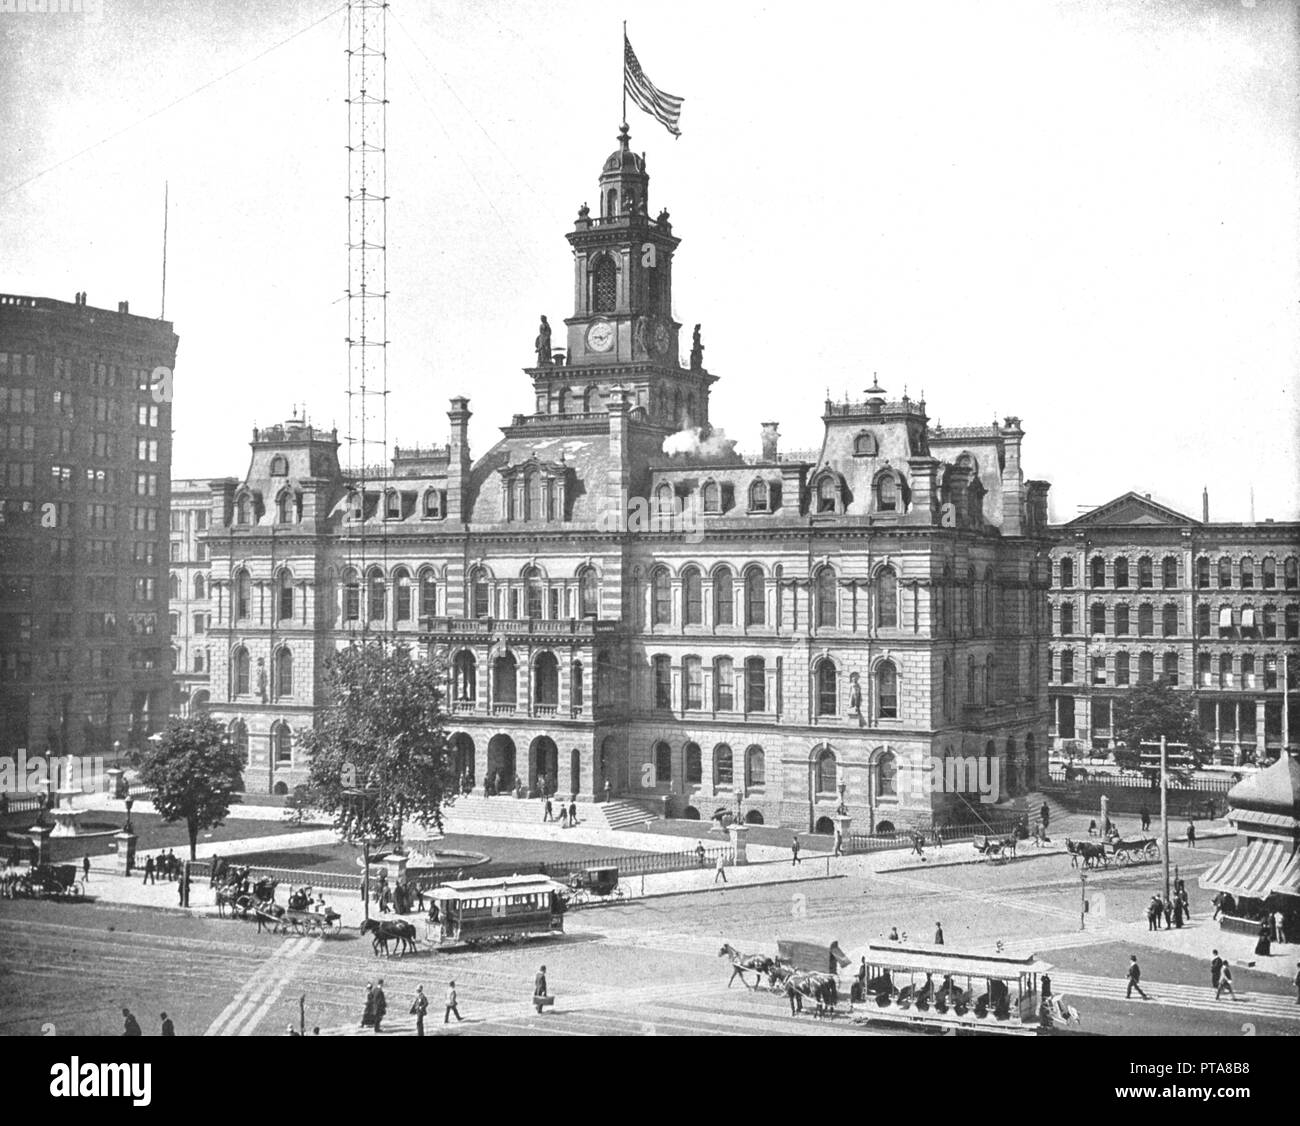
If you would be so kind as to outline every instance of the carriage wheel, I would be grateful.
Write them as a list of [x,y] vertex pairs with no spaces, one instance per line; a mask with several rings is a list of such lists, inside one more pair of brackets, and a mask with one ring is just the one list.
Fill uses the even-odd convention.
[[1154,861],[1159,860],[1161,855],[1159,845],[1154,841],[1150,841],[1145,848],[1145,856],[1150,860]]
[[1131,855],[1129,850],[1116,851],[1115,857],[1116,861],[1119,866],[1128,866],[1131,862]]

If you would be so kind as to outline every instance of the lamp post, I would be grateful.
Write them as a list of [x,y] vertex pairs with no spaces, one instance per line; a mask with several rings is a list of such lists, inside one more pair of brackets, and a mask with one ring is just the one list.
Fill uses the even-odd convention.
[[123,830],[128,834],[133,832],[131,814],[134,803],[134,798],[129,795],[125,798],[126,822]]
[[1086,930],[1086,915],[1088,908],[1088,902],[1086,896],[1086,885],[1087,877],[1086,873],[1080,872],[1081,888],[1080,919],[1080,931]]

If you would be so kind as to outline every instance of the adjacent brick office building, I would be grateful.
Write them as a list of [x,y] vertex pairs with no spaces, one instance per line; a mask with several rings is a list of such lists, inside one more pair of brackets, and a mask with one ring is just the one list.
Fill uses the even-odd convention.
[[203,537],[207,529],[211,510],[211,495],[208,480],[179,479],[172,482],[169,557],[169,610],[174,686],[172,707],[177,714],[187,716],[205,709],[209,698],[208,673],[211,662],[208,634],[211,627],[211,608],[209,599],[210,569],[208,546]]
[[[942,430],[929,424],[925,403],[871,389],[862,403],[824,403],[824,443],[818,451],[782,453],[771,423],[756,457],[690,436],[709,425],[711,375],[697,346],[684,363],[672,309],[672,263],[678,244],[666,211],[651,218],[645,164],[623,137],[603,166],[595,215],[584,205],[570,234],[576,285],[565,350],[543,345],[526,373],[530,414],[515,414],[492,449],[471,458],[468,399],[451,399],[449,445],[397,452],[386,480],[371,479],[363,496],[339,469],[336,436],[298,420],[254,431],[248,475],[211,482],[211,707],[247,754],[249,790],[285,790],[306,776],[297,738],[321,702],[323,658],[349,638],[382,635],[446,659],[453,747],[478,786],[498,776],[590,796],[605,789],[708,817],[719,805],[771,823],[824,828],[843,798],[858,827],[971,816],[956,797],[928,792],[932,760],[952,755],[989,755],[1005,792],[1025,792],[1046,773],[1047,484],[1023,478],[1020,423]],[[683,526],[683,508],[698,520],[698,535]],[[648,508],[664,513],[662,528],[650,526]],[[639,503],[647,525],[628,524]]]
[[173,369],[178,341],[170,323],[130,314],[125,302],[115,311],[91,307],[80,293],[74,302],[0,294],[0,456],[3,511],[0,526],[0,752],[107,753],[117,741],[129,746],[160,726],[168,714],[170,675],[167,636],[167,517],[170,490],[171,428],[170,383],[154,391],[153,374],[158,367]]

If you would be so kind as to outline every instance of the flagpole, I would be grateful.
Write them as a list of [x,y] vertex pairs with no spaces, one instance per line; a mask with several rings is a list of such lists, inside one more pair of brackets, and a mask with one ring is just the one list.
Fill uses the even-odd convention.
[[623,31],[624,45],[621,57],[623,61],[622,102],[622,120],[621,124],[627,124],[627,118],[626,106],[627,98],[626,59],[626,19],[623,22]]

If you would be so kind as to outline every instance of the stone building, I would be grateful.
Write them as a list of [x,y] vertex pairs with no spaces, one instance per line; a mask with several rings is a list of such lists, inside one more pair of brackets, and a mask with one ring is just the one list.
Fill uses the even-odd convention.
[[1186,693],[1222,761],[1239,763],[1265,749],[1271,759],[1300,736],[1300,523],[1218,523],[1190,518],[1132,491],[1053,530],[1051,704],[1053,744],[1105,747],[1112,745],[1115,700],[1132,686],[1164,677]]
[[765,425],[759,454],[743,455],[712,431],[710,395],[718,376],[705,367],[698,325],[687,346],[673,313],[672,281],[678,242],[666,210],[651,218],[645,158],[631,151],[625,126],[599,177],[596,211],[584,204],[570,233],[575,287],[562,348],[545,321],[537,333],[528,412],[514,415],[490,450],[471,456],[468,399],[451,398],[448,444],[395,452],[390,473],[358,490],[339,467],[337,437],[300,420],[254,431],[248,476],[211,482],[211,705],[247,752],[249,789],[286,789],[306,774],[295,736],[319,706],[323,658],[348,640],[380,636],[445,661],[453,748],[480,791],[513,783],[591,798],[610,792],[679,816],[731,809],[754,821],[823,828],[842,801],[860,827],[968,818],[976,794],[931,793],[933,761],[988,755],[1001,796],[1030,789],[1047,767],[1047,484],[1024,479],[1019,422],[943,430],[930,425],[925,401],[888,397],[874,383],[861,402],[823,404],[824,440],[818,451],[782,452],[776,423]]
[[131,746],[162,725],[169,710],[166,525],[170,486],[171,434],[171,376],[178,342],[170,323],[131,314],[125,301],[114,311],[89,306],[83,293],[73,302],[0,294],[0,470],[3,474],[3,510],[0,516],[0,752],[107,753],[118,743]]
[[210,579],[209,547],[203,537],[211,514],[211,492],[207,480],[177,479],[172,482],[170,524],[168,595],[173,681],[173,712],[186,717],[206,708],[209,697],[208,676],[211,659],[208,635],[211,625],[211,609],[208,594]]

